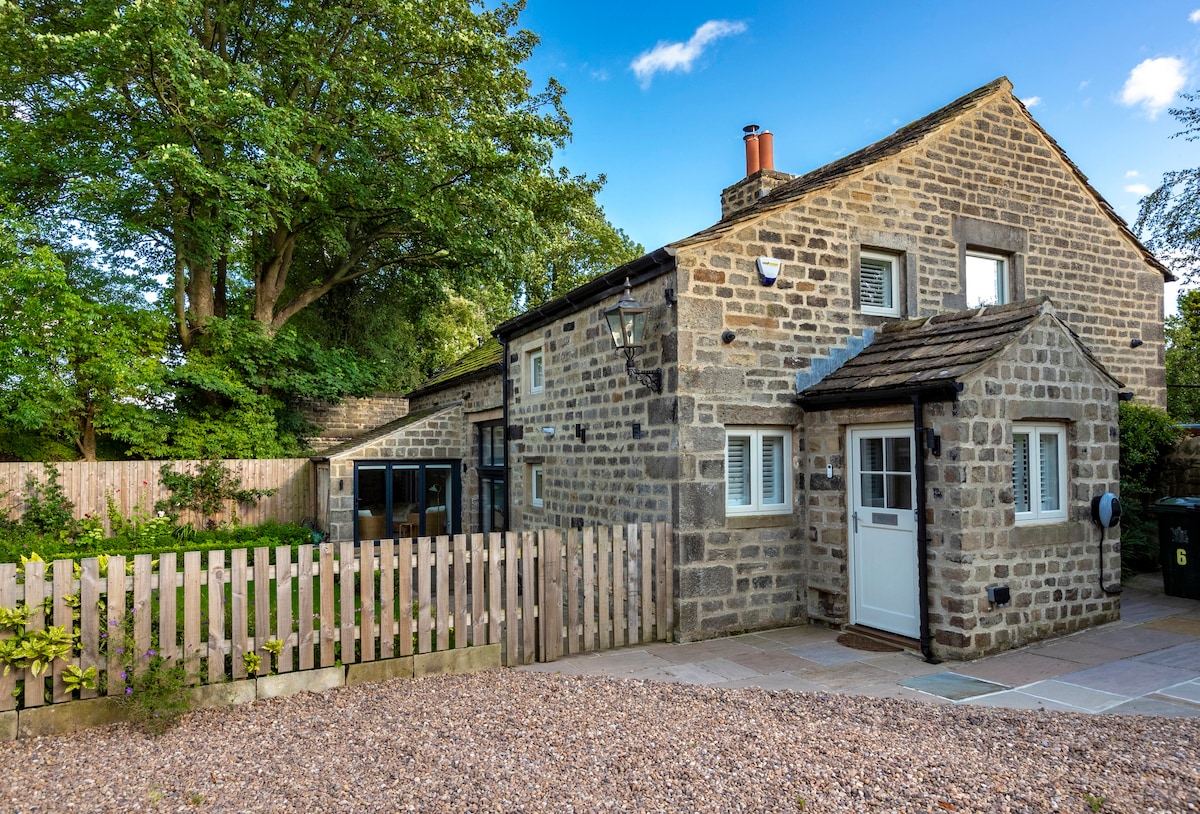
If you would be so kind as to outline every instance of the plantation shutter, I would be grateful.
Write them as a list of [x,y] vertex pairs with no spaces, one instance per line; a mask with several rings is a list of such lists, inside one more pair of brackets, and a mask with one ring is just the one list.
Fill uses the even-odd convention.
[[893,262],[882,258],[864,257],[860,259],[860,297],[862,306],[891,309],[893,305],[892,276]]
[[726,494],[727,506],[732,507],[750,506],[751,502],[751,479],[750,475],[751,457],[750,436],[729,436],[727,440],[726,463]]
[[1051,433],[1039,434],[1039,466],[1040,506],[1042,511],[1057,511],[1060,507],[1059,463],[1058,456],[1059,450],[1058,437]]
[[762,475],[761,479],[763,492],[762,499],[762,505],[778,505],[784,502],[785,489],[783,480],[786,470],[783,459],[784,447],[784,439],[779,436],[762,436]]
[[1014,433],[1014,453],[1013,478],[1015,509],[1017,513],[1027,512],[1031,511],[1030,496],[1030,470],[1029,466],[1030,442],[1029,433]]

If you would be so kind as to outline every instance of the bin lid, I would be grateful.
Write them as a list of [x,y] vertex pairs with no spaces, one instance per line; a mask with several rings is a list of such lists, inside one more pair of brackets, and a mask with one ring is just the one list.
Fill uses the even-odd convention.
[[1154,502],[1153,509],[1174,509],[1179,511],[1200,510],[1200,497],[1194,496],[1186,497],[1169,497],[1160,499]]

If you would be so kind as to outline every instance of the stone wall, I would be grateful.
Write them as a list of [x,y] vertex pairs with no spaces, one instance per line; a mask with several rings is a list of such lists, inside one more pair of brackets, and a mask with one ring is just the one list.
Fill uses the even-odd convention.
[[[621,292],[531,332],[512,338],[506,349],[511,391],[508,421],[510,528],[531,529],[585,524],[673,520],[678,444],[676,431],[675,308],[665,303],[665,289],[675,287],[674,275],[667,274],[635,287],[632,296],[651,309],[647,316],[647,348],[636,358],[639,369],[664,368],[664,391],[660,395],[626,374],[624,356],[614,349],[602,311],[617,302]],[[541,393],[529,392],[527,355],[539,347],[543,352],[544,387]],[[543,506],[530,505],[528,474],[532,465],[542,465],[544,476]]]
[[408,399],[401,393],[379,393],[369,397],[357,398],[349,397],[338,403],[313,400],[303,405],[302,412],[305,419],[320,428],[319,435],[308,440],[315,450],[322,451],[351,439],[365,432],[405,416],[409,411]]
[[[1090,523],[1090,498],[1118,487],[1117,388],[1087,361],[1073,340],[1045,316],[1013,348],[966,379],[959,401],[925,405],[923,421],[941,437],[941,456],[925,455],[929,549],[930,622],[935,655],[946,659],[975,658],[1119,618],[1119,598],[1103,593],[1099,568],[1099,530]],[[846,479],[849,469],[845,432],[852,426],[913,423],[912,406],[824,411],[806,416],[806,467],[810,474],[804,497],[807,514],[805,573],[809,617],[837,625],[851,621]],[[1015,525],[1013,486],[1013,421],[1062,422],[1067,429],[1068,519],[1058,523]],[[1108,530],[1104,543],[1104,584],[1120,583],[1119,531]],[[1007,584],[1013,600],[1007,607],[989,604],[987,587]],[[834,478],[826,478],[825,466],[833,466]]]
[[1200,436],[1194,435],[1182,440],[1167,458],[1164,464],[1159,485],[1161,496],[1180,497],[1200,497]]
[[345,451],[329,459],[329,502],[328,531],[331,542],[354,539],[354,518],[356,510],[354,495],[355,461],[412,461],[463,460],[466,454],[462,434],[462,408],[455,404],[446,406],[436,413],[417,419],[388,435]]
[[[1119,597],[1106,595],[1101,585],[1120,584],[1119,528],[1105,531],[1102,562],[1100,531],[1090,522],[1092,497],[1119,490],[1116,384],[1091,366],[1072,338],[1044,315],[1008,351],[969,379],[958,402],[946,407],[943,454],[930,468],[930,494],[941,501],[932,508],[931,592],[938,598],[930,617],[939,651],[953,658],[972,658],[1119,619]],[[1065,424],[1067,437],[1068,519],[1060,523],[1016,525],[1013,498],[1013,423],[1017,420]],[[987,602],[988,585],[1009,585],[1013,599],[1008,607],[993,607]]]
[[[1008,93],[996,93],[978,109],[944,125],[920,143],[808,193],[788,205],[713,234],[683,241],[679,246],[680,290],[694,295],[714,338],[726,327],[740,334],[731,346],[692,350],[681,335],[680,364],[698,364],[703,357],[715,364],[768,369],[762,384],[773,388],[826,349],[884,320],[859,312],[855,290],[859,252],[864,248],[899,253],[903,270],[902,317],[919,317],[966,309],[962,261],[967,248],[1011,254],[1013,300],[1049,295],[1066,323],[1079,334],[1108,370],[1144,401],[1161,406],[1165,403],[1162,320],[1163,279],[1105,211]],[[760,255],[784,260],[777,300],[757,290],[753,262]],[[1131,349],[1134,337],[1144,343]]]

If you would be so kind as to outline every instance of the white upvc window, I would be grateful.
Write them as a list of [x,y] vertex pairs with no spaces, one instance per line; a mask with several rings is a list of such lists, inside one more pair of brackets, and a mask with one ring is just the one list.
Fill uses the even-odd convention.
[[859,275],[860,306],[863,313],[887,316],[900,317],[900,310],[898,296],[900,259],[898,255],[867,251],[860,252]]
[[543,464],[531,464],[529,467],[529,485],[530,505],[534,507],[544,507],[544,489]]
[[529,385],[528,389],[530,393],[539,393],[543,392],[544,386],[544,357],[542,348],[538,348],[527,353],[527,372]]
[[1013,468],[1014,499],[1017,523],[1057,522],[1067,520],[1067,488],[1066,433],[1064,425],[1045,424],[1014,423],[1013,432],[1014,459]]
[[992,305],[1003,305],[1009,301],[1009,265],[1008,258],[1002,255],[973,251],[967,251],[965,255],[965,290],[967,307],[971,309]]
[[791,456],[791,429],[781,428],[726,427],[725,477],[726,487],[726,515],[786,514],[792,511],[790,466]]

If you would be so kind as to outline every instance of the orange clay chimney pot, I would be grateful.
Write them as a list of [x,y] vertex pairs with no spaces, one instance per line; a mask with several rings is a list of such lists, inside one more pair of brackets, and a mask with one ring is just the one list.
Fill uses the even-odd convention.
[[761,170],[774,170],[773,149],[773,135],[769,130],[764,130],[759,134],[758,143],[759,156],[760,160],[759,162]]
[[744,126],[743,130],[747,134],[744,136],[746,159],[746,173],[747,177],[761,170],[759,138],[758,134],[759,126],[754,124]]

